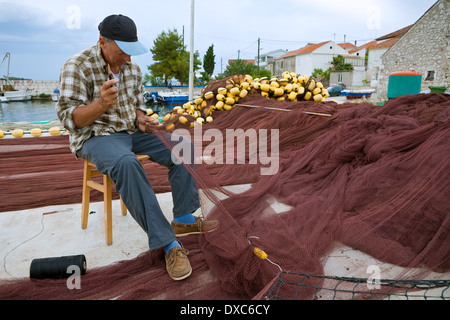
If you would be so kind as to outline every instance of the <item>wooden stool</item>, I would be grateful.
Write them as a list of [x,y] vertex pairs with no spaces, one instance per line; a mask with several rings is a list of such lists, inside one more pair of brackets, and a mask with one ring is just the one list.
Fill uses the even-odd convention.
[[[84,159],[82,159],[84,162],[83,185],[82,194],[82,216],[81,225],[82,229],[86,229],[88,222],[90,199],[90,189],[92,188],[103,193],[104,197],[104,210],[105,232],[105,236],[107,245],[112,245],[112,181],[108,175],[103,174],[103,184],[97,182],[92,180],[92,177],[101,174],[97,169],[94,163]],[[127,209],[121,198],[120,199],[121,209],[123,217],[127,215]],[[135,155],[142,165],[142,161],[151,158],[147,155]]]

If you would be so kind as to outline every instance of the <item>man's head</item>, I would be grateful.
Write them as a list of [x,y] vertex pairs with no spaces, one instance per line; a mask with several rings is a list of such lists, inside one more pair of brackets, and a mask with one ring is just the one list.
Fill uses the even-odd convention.
[[100,43],[104,56],[108,63],[119,66],[125,63],[125,61],[130,61],[130,56],[135,55],[139,55],[149,52],[138,40],[136,26],[132,19],[119,14],[120,15],[111,15],[107,17],[99,24],[98,28],[100,32]]

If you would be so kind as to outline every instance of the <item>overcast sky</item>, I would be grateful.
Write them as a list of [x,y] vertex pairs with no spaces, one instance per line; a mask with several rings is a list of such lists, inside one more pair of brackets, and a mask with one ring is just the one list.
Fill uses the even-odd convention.
[[[297,0],[229,0],[225,1],[205,0],[195,0],[194,50],[199,50],[201,61],[209,46],[213,43],[216,60],[216,73],[223,71],[227,64],[228,59],[254,59],[258,51],[257,41],[261,39],[261,54],[278,49],[295,50],[305,46],[309,41],[317,43],[329,40],[355,42],[360,45],[414,23],[434,4],[437,0],[317,0],[313,1]],[[150,49],[155,38],[163,31],[176,28],[181,35],[184,27],[185,41],[188,51],[190,42],[191,0],[173,0],[167,1],[105,0],[18,0],[10,1],[0,0],[0,63],[6,51],[11,53],[11,63],[10,72],[12,76],[42,80],[58,80],[61,65],[72,55],[94,45],[98,39],[98,24],[109,14],[123,14],[133,19],[137,25],[139,40]],[[151,53],[132,58],[140,65],[144,74],[148,71],[147,66],[153,63]],[[0,77],[7,74],[7,65],[6,60],[0,67]]]

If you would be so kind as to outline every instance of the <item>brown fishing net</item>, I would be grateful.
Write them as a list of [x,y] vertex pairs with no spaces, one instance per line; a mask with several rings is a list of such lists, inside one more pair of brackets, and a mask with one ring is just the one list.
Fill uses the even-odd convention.
[[[190,138],[196,150],[195,155],[186,158],[199,163],[186,165],[196,179],[201,195],[203,213],[207,219],[218,219],[220,228],[212,233],[182,238],[183,245],[188,249],[193,272],[188,279],[176,282],[167,275],[162,251],[146,252],[134,259],[87,271],[80,290],[68,290],[65,280],[3,280],[0,289],[0,299],[259,299],[273,296],[273,286],[280,284],[280,274],[285,282],[293,285],[276,287],[277,296],[299,299],[316,299],[317,285],[326,283],[324,267],[336,245],[345,245],[376,259],[402,268],[396,276],[397,281],[426,279],[430,272],[441,274],[450,270],[450,96],[441,94],[403,96],[378,107],[368,103],[344,103],[305,101],[279,101],[256,94],[248,94],[227,111],[216,110],[203,116],[213,116],[213,121],[202,126],[190,126],[190,122],[180,123],[179,116],[164,120],[163,126],[173,123],[172,131]],[[77,202],[81,200],[81,164],[69,153],[67,136],[20,140],[5,140],[0,142],[0,180],[7,192],[1,192],[1,211],[51,204]],[[145,164],[157,192],[168,190],[166,169],[153,164]],[[157,132],[168,146],[177,150],[179,140],[172,141]],[[223,187],[243,184],[245,191],[234,193]],[[267,253],[267,259],[262,259],[253,253],[256,247]],[[277,171],[262,175],[262,169],[276,166]],[[316,275],[319,279],[307,276],[300,279],[303,288],[299,289],[299,274]],[[232,129],[243,132],[227,141]],[[219,88],[217,83],[205,89],[205,93]],[[213,98],[204,107],[216,105],[218,100]],[[226,145],[233,140],[234,145],[227,150]],[[22,194],[18,201],[14,194]],[[367,275],[365,265],[361,273]]]

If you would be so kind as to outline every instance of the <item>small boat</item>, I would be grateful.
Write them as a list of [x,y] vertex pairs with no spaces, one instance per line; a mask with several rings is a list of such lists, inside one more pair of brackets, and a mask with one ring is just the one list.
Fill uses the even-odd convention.
[[52,95],[52,101],[57,102],[59,99],[60,93],[59,89],[55,89]]
[[159,96],[158,92],[146,92],[143,94],[146,101],[145,103],[146,105],[161,104],[166,104],[166,103],[165,99]]
[[348,100],[355,99],[370,98],[373,92],[375,92],[375,89],[364,89],[362,90],[345,90],[341,91],[342,96],[345,96]]
[[12,91],[5,91],[4,94],[8,102],[21,101],[27,101],[31,100],[32,95],[32,91],[28,90],[16,90]]
[[0,102],[7,102],[8,101],[7,97],[3,96],[0,96]]
[[180,89],[176,91],[164,91],[159,93],[159,97],[162,97],[166,103],[171,104],[183,104],[189,101],[189,97],[187,94],[183,94]]

